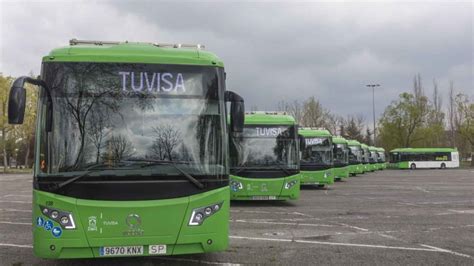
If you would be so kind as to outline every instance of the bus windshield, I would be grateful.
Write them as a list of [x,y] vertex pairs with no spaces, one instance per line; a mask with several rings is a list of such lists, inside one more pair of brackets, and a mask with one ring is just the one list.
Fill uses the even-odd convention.
[[362,161],[361,148],[358,146],[349,146],[349,163],[354,164],[362,163],[360,162]]
[[243,134],[233,137],[232,141],[235,152],[231,152],[232,159],[231,160],[233,172],[245,169],[263,170],[266,169],[281,169],[281,168],[294,170],[298,170],[298,160],[296,134],[295,135],[296,126],[290,126],[254,125],[246,125]]
[[315,165],[330,166],[333,164],[332,159],[332,146],[331,139],[327,137],[309,137],[304,139],[306,143],[305,147],[302,151],[301,161],[301,165]]
[[226,130],[223,112],[224,104],[222,99],[223,89],[220,83],[221,70],[213,67],[142,64],[108,63],[45,63],[43,67],[43,78],[51,90],[53,102],[53,126],[51,132],[45,133],[46,113],[46,93],[42,91],[40,103],[39,134],[39,149],[37,153],[40,177],[55,176],[71,176],[90,169],[105,169],[96,174],[113,174],[117,172],[127,177],[164,175],[169,176],[182,174],[169,164],[145,165],[146,159],[169,161],[183,164],[180,168],[193,175],[220,176],[227,174],[226,151]]
[[375,151],[369,151],[369,162],[372,163],[376,163],[377,161],[377,152]]
[[337,165],[347,165],[348,163],[348,148],[346,144],[334,144],[334,163]]

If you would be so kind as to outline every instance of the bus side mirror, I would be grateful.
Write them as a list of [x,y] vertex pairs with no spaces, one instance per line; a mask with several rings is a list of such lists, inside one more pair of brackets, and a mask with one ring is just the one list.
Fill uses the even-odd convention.
[[299,134],[298,137],[299,141],[299,145],[300,151],[304,150],[306,147],[306,141],[304,136]]
[[45,89],[48,99],[47,105],[46,126],[46,131],[50,132],[52,128],[52,119],[53,111],[51,91],[46,85],[44,81],[40,79],[34,79],[30,77],[26,76],[21,76],[14,81],[11,88],[9,97],[8,108],[8,120],[10,124],[22,124],[24,120],[24,116],[26,107],[26,90],[24,86],[26,82],[35,85],[43,87]]
[[24,85],[25,79],[19,78],[14,81],[10,90],[8,106],[8,118],[9,124],[23,124],[26,105],[26,91]]
[[225,94],[225,101],[231,103],[230,110],[230,124],[231,132],[239,133],[243,132],[245,115],[245,107],[243,98],[239,95],[231,91],[226,91]]

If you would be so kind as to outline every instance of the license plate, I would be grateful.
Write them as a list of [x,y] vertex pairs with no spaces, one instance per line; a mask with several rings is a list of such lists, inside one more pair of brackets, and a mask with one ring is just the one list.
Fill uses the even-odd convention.
[[114,247],[101,247],[99,248],[99,252],[100,256],[130,256],[143,255],[143,250],[144,250],[143,246],[118,246]]
[[151,255],[159,255],[166,254],[167,246],[165,245],[149,245],[149,252],[147,252]]
[[278,198],[275,196],[252,196],[252,199],[255,200],[275,200]]

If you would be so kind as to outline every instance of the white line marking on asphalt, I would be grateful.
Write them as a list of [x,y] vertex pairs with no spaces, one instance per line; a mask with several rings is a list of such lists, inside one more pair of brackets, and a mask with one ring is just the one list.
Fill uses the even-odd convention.
[[31,245],[20,245],[16,244],[4,243],[0,243],[0,246],[14,247],[23,248],[33,248],[33,246]]
[[13,209],[0,209],[0,211],[16,212],[21,212],[30,213],[33,211],[29,210],[25,210]]
[[315,227],[334,227],[334,225],[320,224],[316,224],[300,223],[282,222],[261,221],[251,221],[239,219],[240,220],[230,220],[230,222],[246,223],[263,224],[285,225],[306,226]]
[[431,192],[421,187],[415,187],[416,189],[426,193],[427,193]]
[[420,246],[426,247],[441,252],[449,253],[454,255],[470,258],[472,257],[470,255],[457,252],[450,250],[437,247],[429,245],[424,244],[420,244]]
[[448,211],[461,214],[474,214],[474,210],[455,210],[449,209]]
[[21,203],[28,204],[32,204],[32,202],[30,201],[12,201],[0,200],[0,203]]
[[199,260],[195,259],[177,258],[156,257],[155,257],[158,260],[172,261],[183,262],[187,262],[195,264],[199,264],[218,265],[227,265],[232,266],[236,265],[240,265],[242,264],[228,263],[218,262]]
[[229,236],[229,238],[234,239],[240,239],[262,241],[289,242],[301,243],[306,244],[314,244],[336,246],[363,247],[371,248],[390,249],[396,250],[419,251],[421,251],[447,253],[464,257],[470,258],[470,255],[460,253],[448,250],[434,247],[425,245],[421,245],[428,248],[419,248],[396,246],[375,245],[365,244],[354,244],[350,243],[330,242],[315,241],[303,240],[287,239],[269,238],[249,237],[237,236]]
[[347,224],[341,223],[337,223],[337,224],[347,227],[362,231],[367,232],[369,231],[369,229],[361,228],[362,227],[352,226]]
[[276,214],[293,215],[297,215],[311,217],[313,216],[305,214],[304,213],[296,212],[277,212],[265,211],[261,211],[255,210],[257,211],[238,210],[231,210],[233,209],[229,210],[233,213],[246,213],[263,214]]
[[29,223],[16,222],[4,221],[0,221],[0,224],[8,224],[23,225],[30,225],[31,227],[32,223],[31,222]]
[[14,194],[9,194],[2,196],[2,198],[11,197],[30,197],[31,199],[32,195],[28,195]]

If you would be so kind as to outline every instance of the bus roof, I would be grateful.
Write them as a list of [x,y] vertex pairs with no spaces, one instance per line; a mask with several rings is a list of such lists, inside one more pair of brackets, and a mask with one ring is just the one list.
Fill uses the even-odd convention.
[[395,152],[404,153],[423,153],[442,152],[457,152],[457,148],[398,148],[390,151],[391,153]]
[[359,141],[355,140],[348,140],[348,145],[351,146],[361,146],[361,143]]
[[290,115],[289,115],[278,113],[255,112],[254,112],[253,113],[249,113],[245,114],[245,124],[248,125],[295,125],[296,123],[295,119]]
[[369,151],[378,151],[378,148],[374,146],[368,146]]
[[369,146],[363,143],[361,143],[361,148],[363,149],[367,149],[368,151]]
[[377,149],[378,150],[376,151],[385,152],[385,149],[381,147],[376,147]]
[[347,139],[346,139],[341,136],[334,136],[332,140],[333,140],[333,143],[338,144],[348,144],[348,143]]
[[100,62],[107,63],[111,62],[120,63],[137,63],[160,64],[176,64],[189,65],[218,66],[223,67],[223,61],[214,54],[210,52],[202,50],[203,46],[198,45],[162,44],[135,42],[111,42],[89,41],[79,41],[72,39],[69,46],[53,49],[48,55],[43,57],[43,62]]
[[319,129],[313,128],[299,128],[298,133],[305,137],[330,137],[332,136],[330,132],[328,130],[320,128]]

